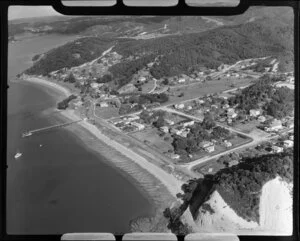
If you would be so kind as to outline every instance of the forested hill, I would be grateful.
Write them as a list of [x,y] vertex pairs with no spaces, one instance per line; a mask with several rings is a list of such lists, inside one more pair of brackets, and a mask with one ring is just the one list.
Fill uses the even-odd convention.
[[[125,57],[139,54],[141,62],[145,62],[143,58],[148,58],[150,62],[149,54],[157,56],[160,55],[159,63],[153,65],[151,72],[154,77],[159,78],[165,76],[170,76],[189,71],[200,66],[215,68],[223,63],[230,64],[242,59],[267,56],[273,56],[280,59],[280,70],[290,70],[293,62],[293,26],[281,21],[274,21],[271,19],[264,19],[264,21],[254,21],[239,25],[222,27],[201,33],[197,33],[164,37],[144,40],[120,39],[85,38],[80,45],[76,44],[77,40],[48,52],[43,59],[35,63],[33,67],[26,71],[29,74],[46,74],[54,70],[65,67],[70,67],[81,64],[99,56],[108,46],[114,40],[118,43],[113,50]],[[132,68],[137,70],[143,66],[135,60],[131,63],[127,61],[117,64],[117,66],[112,66],[110,70],[115,77],[133,75]],[[75,59],[74,55],[79,51],[85,57]],[[128,67],[130,65],[130,73],[127,73]],[[141,67],[135,68],[132,65],[137,65]]]
[[[34,63],[32,67],[31,67],[24,72],[27,74],[42,75],[46,75],[51,72],[57,70],[64,68],[64,67],[69,68],[83,64],[99,57],[104,51],[113,46],[114,40],[110,39],[91,37],[86,37],[70,42],[66,44],[53,49],[44,54],[44,56]],[[35,55],[34,58],[38,58]]]

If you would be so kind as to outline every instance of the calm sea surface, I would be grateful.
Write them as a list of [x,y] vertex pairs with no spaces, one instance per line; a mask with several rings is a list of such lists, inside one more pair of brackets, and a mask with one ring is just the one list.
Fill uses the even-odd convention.
[[[7,162],[8,166],[7,175],[7,230],[9,234],[60,234],[68,232],[104,232],[123,233],[129,231],[129,220],[142,215],[149,215],[151,208],[151,204],[134,185],[125,178],[117,171],[103,162],[104,158],[86,148],[82,141],[69,131],[62,129],[50,132],[34,135],[28,138],[20,138],[23,131],[46,126],[58,120],[51,119],[49,115],[41,114],[56,104],[56,100],[41,87],[31,84],[9,82],[8,101],[8,139]],[[30,66],[32,56],[37,53],[42,53],[54,47],[62,44],[75,38],[75,36],[52,36],[42,36],[10,44],[9,49],[8,71],[9,79]],[[13,158],[17,151],[24,153],[19,159]]]

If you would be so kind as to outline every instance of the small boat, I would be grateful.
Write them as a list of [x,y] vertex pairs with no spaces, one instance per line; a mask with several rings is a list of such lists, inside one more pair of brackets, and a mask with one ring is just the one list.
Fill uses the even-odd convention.
[[23,139],[25,137],[31,136],[33,134],[30,132],[26,132],[22,134]]
[[14,157],[16,159],[22,156],[22,153],[19,152],[18,151]]
[[39,147],[42,147],[44,145],[40,144]]

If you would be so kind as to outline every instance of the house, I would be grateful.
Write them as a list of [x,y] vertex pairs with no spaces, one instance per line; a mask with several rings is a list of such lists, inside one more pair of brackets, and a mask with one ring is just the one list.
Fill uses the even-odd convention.
[[108,103],[106,102],[100,102],[100,107],[103,108],[108,107]]
[[174,125],[176,123],[174,121],[167,119],[165,119],[165,122],[170,125]]
[[233,108],[228,108],[227,111],[227,117],[232,119],[236,117],[237,117],[237,113],[235,113],[235,109]]
[[232,145],[232,143],[226,140],[224,142],[225,147],[231,147]]
[[198,101],[199,104],[204,104],[206,102],[204,100],[200,99]]
[[139,78],[140,83],[141,82],[145,82],[146,81],[146,77],[143,76]]
[[203,141],[201,144],[202,147],[204,148],[215,145],[211,142],[207,141]]
[[278,153],[283,152],[283,148],[281,147],[276,146],[272,146],[272,149],[273,153]]
[[78,107],[81,106],[82,106],[83,102],[81,101],[76,101],[78,102],[74,102],[74,105]]
[[189,132],[189,130],[181,129],[183,130],[178,130],[176,133],[176,135],[178,135],[182,137],[186,138]]
[[228,109],[230,106],[228,104],[224,104],[222,108],[224,109]]
[[192,110],[194,108],[192,106],[188,106],[187,109],[188,110]]
[[286,127],[289,128],[294,128],[294,122],[293,121],[289,121],[286,123]]
[[172,154],[171,157],[171,159],[179,159],[180,157],[180,155],[176,154]]
[[282,126],[282,122],[280,120],[274,119],[270,124],[267,131],[269,130],[270,131],[278,131],[278,130],[283,128]]
[[172,134],[177,134],[179,130],[175,128],[170,128],[169,132]]
[[216,105],[211,105],[211,108],[216,108],[217,110],[218,106]]
[[251,109],[249,112],[250,116],[252,117],[256,117],[260,115],[260,110],[258,109]]
[[140,117],[136,115],[134,115],[132,116],[127,118],[128,121],[132,121],[140,119]]
[[175,107],[177,109],[183,109],[185,105],[183,103],[181,104],[176,104]]
[[178,81],[178,83],[184,83],[186,80],[184,78],[180,78]]
[[140,130],[143,130],[145,127],[146,126],[140,123],[135,122],[131,122],[131,125],[133,125],[137,127],[139,131]]
[[266,117],[264,116],[259,116],[258,119],[258,121],[262,123],[266,121]]
[[207,147],[206,146],[205,151],[210,153],[214,151],[215,149],[214,145],[212,145]]
[[228,124],[231,124],[232,123],[232,119],[230,118],[228,118],[227,121]]
[[289,137],[290,138],[288,139],[293,141],[294,139],[294,135],[292,135]]
[[169,127],[165,126],[161,126],[163,127],[159,127],[161,128],[159,129],[165,133],[168,133],[169,131]]
[[288,78],[287,76],[286,82],[293,84],[294,82],[294,76],[289,76]]
[[231,167],[240,163],[236,160],[233,160],[228,163],[228,167]]
[[289,148],[294,146],[294,142],[291,140],[285,140],[284,143],[284,147]]
[[184,127],[191,126],[195,124],[195,121],[191,121],[183,123],[183,125]]

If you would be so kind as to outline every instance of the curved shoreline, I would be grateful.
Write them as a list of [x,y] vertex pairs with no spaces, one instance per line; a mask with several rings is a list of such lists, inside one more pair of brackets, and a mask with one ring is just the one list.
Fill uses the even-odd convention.
[[[171,205],[174,201],[178,201],[176,198],[176,193],[181,192],[180,188],[183,183],[176,179],[173,175],[166,172],[140,155],[129,148],[119,143],[103,133],[95,126],[85,121],[82,121],[75,126],[80,126],[80,128],[69,126],[68,129],[82,140],[84,144],[88,144],[86,147],[98,153],[106,159],[106,164],[110,165],[114,168],[116,168],[119,173],[130,179],[133,185],[140,190],[142,195],[146,196],[149,201],[153,204],[154,211],[154,215],[146,218],[154,218],[156,221],[163,218],[162,211]],[[70,90],[56,83],[54,83],[40,77],[24,75],[22,79],[31,83],[42,85],[49,88],[55,92],[59,92],[62,96],[67,97],[72,94]],[[71,120],[77,120],[80,118],[72,110],[59,111],[59,117],[65,118]],[[94,145],[89,143],[92,138],[95,141],[101,141]],[[81,135],[79,128],[83,131],[88,132],[87,135]],[[138,217],[133,220],[139,222]],[[90,136],[95,137],[95,139],[90,137]],[[110,149],[112,151],[105,151]]]

